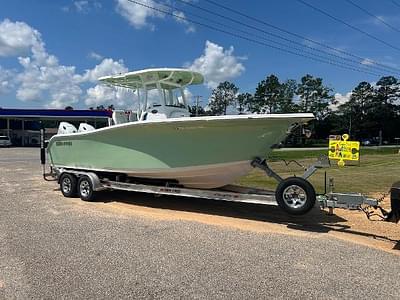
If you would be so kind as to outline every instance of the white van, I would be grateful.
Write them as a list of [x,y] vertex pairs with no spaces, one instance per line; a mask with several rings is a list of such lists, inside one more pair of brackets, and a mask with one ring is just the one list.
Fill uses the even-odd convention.
[[4,136],[0,136],[0,147],[10,147],[12,144],[9,138],[10,137]]

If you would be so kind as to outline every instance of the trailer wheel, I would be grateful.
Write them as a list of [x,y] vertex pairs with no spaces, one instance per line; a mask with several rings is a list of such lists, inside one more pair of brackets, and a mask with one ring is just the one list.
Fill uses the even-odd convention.
[[295,215],[301,215],[306,213],[312,209],[315,204],[316,198],[315,190],[311,184],[306,180],[302,178],[296,177],[290,177],[283,180],[278,186],[275,193],[277,204],[284,210],[290,214]]
[[94,196],[93,185],[91,180],[88,176],[84,175],[79,178],[78,185],[78,193],[81,200],[86,201],[92,201],[94,200]]
[[60,178],[59,182],[60,186],[60,189],[64,197],[75,197],[77,193],[77,178],[72,174],[67,173],[63,173]]

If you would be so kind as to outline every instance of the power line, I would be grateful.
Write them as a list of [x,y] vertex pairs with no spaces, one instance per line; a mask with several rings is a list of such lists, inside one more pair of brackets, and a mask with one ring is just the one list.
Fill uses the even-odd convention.
[[400,4],[397,2],[393,0],[392,1],[392,3],[400,8]]
[[130,2],[152,10],[160,12],[178,19],[184,20],[191,23],[211,29],[215,31],[223,33],[248,41],[271,48],[276,50],[281,51],[294,55],[299,56],[310,59],[316,61],[332,65],[345,69],[376,76],[380,76],[380,74],[375,73],[357,68],[324,59],[315,58],[315,57],[303,54],[289,50],[269,44],[256,40],[247,37],[242,35],[224,30],[198,21],[195,21],[177,14],[154,7],[134,0],[126,0]]
[[[191,15],[196,17],[218,25],[232,30],[237,31],[246,35],[252,36],[265,41],[271,42],[280,46],[281,46],[308,54],[324,59],[331,60],[325,56],[319,55],[312,52],[306,51],[300,48],[289,45],[270,39],[257,35],[253,33],[229,26],[223,23],[183,10],[179,9],[182,12],[188,15]],[[326,55],[338,58],[344,60],[348,61],[357,65],[360,65],[365,68],[375,68],[378,70],[388,72],[393,72],[371,65],[365,65],[358,61],[342,57],[310,46],[304,45],[289,39],[281,37],[275,34],[267,32],[258,28],[253,26],[249,26],[246,24],[227,17],[230,21],[238,23],[245,26],[265,33],[281,39],[304,48],[308,48]],[[159,0],[152,0],[158,3],[165,7],[174,9],[176,8]],[[215,15],[221,17],[225,17],[213,12],[209,11],[208,12]],[[337,63],[343,64],[343,62],[339,62]],[[400,75],[399,71],[397,74]],[[200,9],[204,8],[198,7]],[[375,69],[371,71],[376,71]],[[185,2],[184,0],[181,1]]]
[[351,0],[344,0],[347,2],[365,13],[370,16],[376,19],[382,23],[383,24],[395,31],[400,33],[400,30],[388,23],[381,17],[375,15],[370,12],[362,7]]
[[[392,73],[394,72],[389,69],[394,69],[396,68],[381,67],[373,61],[366,58],[360,58],[360,60],[356,60],[325,51],[311,46],[302,44],[293,40],[278,35],[259,28],[220,14],[186,1],[184,0],[176,0],[185,4],[219,17],[252,29],[274,37],[296,45],[301,47],[310,49],[314,51],[319,52],[331,57],[353,63],[353,64],[360,65],[365,68],[375,69],[381,71]],[[330,59],[325,57],[311,52],[305,51],[302,49],[280,43],[276,41],[255,35],[252,33],[247,32],[210,19],[180,9],[183,12],[188,15],[191,15],[228,28],[234,30],[239,31],[245,34],[249,34],[255,37],[263,39],[277,44],[283,46],[297,50],[323,58]],[[164,6],[174,9],[174,7],[158,0],[152,0]],[[368,65],[362,63],[366,61],[371,63]],[[398,68],[395,74],[400,75]]]
[[[251,16],[236,10],[218,3],[212,0],[203,0],[214,5],[241,16],[274,29],[276,30],[306,41],[313,43],[320,46],[351,57],[359,59],[362,61],[369,59],[344,50],[333,47],[306,37],[277,26],[267,22]],[[400,69],[384,64],[380,63],[376,61],[371,61],[375,64],[392,70],[399,71]],[[177,0],[180,1],[182,0]]]
[[377,41],[389,47],[398,51],[400,51],[400,48],[389,43],[369,33],[338,18],[321,9],[310,4],[302,0],[295,0],[314,10],[338,22],[345,25],[350,28]]

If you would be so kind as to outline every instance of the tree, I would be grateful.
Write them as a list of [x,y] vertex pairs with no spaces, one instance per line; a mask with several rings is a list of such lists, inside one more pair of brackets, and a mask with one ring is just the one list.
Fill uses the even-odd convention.
[[198,116],[208,115],[207,114],[207,113],[203,107],[199,105],[198,106],[194,105],[190,106],[189,104],[188,109],[191,116],[196,116],[196,112]]
[[327,116],[330,110],[329,105],[334,102],[334,97],[331,93],[333,90],[323,85],[322,78],[317,78],[307,74],[301,78],[301,83],[298,85],[296,94],[300,96],[299,110],[303,112],[311,112],[315,115],[317,120],[321,120]]
[[388,104],[393,104],[400,96],[399,82],[395,77],[391,76],[384,76],[386,77],[381,77],[379,81],[376,84],[376,90],[377,98],[376,98],[380,103],[385,105]]
[[398,106],[396,103],[400,96],[400,83],[395,77],[391,76],[382,77],[376,84],[374,100],[371,109],[371,113],[373,113],[374,120],[378,123],[379,130],[380,142],[382,142],[382,137],[387,138],[396,135],[397,130],[396,127],[397,124]]
[[272,113],[276,112],[281,94],[281,85],[277,76],[270,74],[266,79],[259,82],[254,95],[254,102],[252,106],[252,112],[263,113]]
[[357,139],[363,136],[367,136],[372,133],[377,124],[371,118],[373,112],[371,109],[374,103],[375,93],[374,89],[369,82],[360,82],[352,91],[348,102],[343,104],[338,107],[338,114],[342,117],[343,121],[340,121],[340,117],[335,120],[341,124],[336,124],[337,127],[341,128],[340,131],[343,132],[347,131],[351,136]]
[[244,112],[248,111],[254,99],[252,94],[245,92],[247,93],[242,93],[237,96],[237,109],[239,113],[239,114],[243,114]]
[[265,78],[266,79],[259,82],[254,95],[254,99],[248,104],[250,112],[263,113],[283,113],[292,112],[295,110],[295,106],[293,102],[293,98],[297,89],[297,85],[295,80],[288,80],[284,83],[280,83],[278,77],[272,74]]
[[67,106],[66,105],[65,110],[73,110],[73,107],[71,106]]
[[212,113],[218,115],[226,115],[227,109],[228,107],[236,102],[237,93],[239,89],[231,82],[226,81],[219,84],[212,92],[208,106]]
[[279,112],[282,113],[288,113],[297,111],[297,106],[293,103],[293,99],[296,93],[297,86],[297,82],[293,79],[289,79],[281,85],[281,90],[279,102]]

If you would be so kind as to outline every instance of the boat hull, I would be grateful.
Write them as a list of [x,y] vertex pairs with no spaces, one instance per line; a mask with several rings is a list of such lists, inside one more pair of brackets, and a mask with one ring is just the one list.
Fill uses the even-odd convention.
[[203,188],[215,188],[229,184],[250,171],[250,161],[256,157],[265,157],[271,150],[270,146],[283,140],[290,125],[296,122],[305,122],[313,117],[308,114],[291,114],[289,115],[269,115],[253,117],[240,116],[230,117],[189,118],[169,119],[165,121],[137,122],[123,124],[100,129],[90,132],[65,135],[56,135],[49,142],[48,151],[51,163],[55,167],[64,167],[77,169],[123,173],[135,177],[176,180],[181,184],[188,187]]

